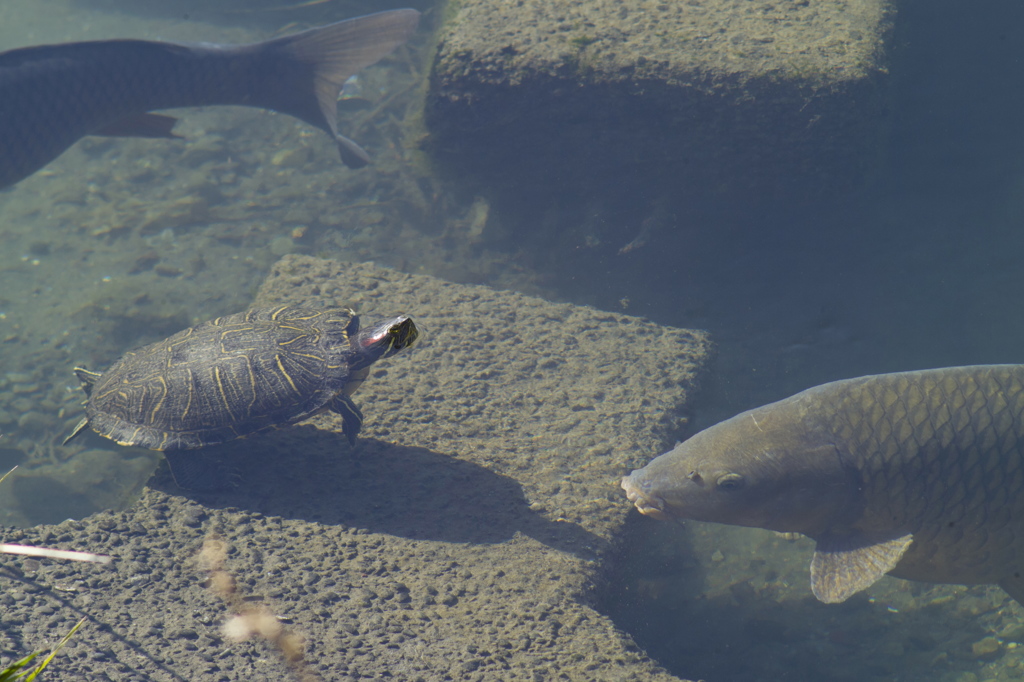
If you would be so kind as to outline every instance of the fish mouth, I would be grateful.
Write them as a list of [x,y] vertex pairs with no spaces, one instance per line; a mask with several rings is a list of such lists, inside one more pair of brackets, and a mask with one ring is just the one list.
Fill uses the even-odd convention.
[[664,512],[664,502],[659,498],[646,494],[637,483],[634,479],[633,475],[623,477],[620,484],[622,488],[626,493],[627,499],[632,502],[638,511],[642,514],[662,520],[668,520],[669,516]]

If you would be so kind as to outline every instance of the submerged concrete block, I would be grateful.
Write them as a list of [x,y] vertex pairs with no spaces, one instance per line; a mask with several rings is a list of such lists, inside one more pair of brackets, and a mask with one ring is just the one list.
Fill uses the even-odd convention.
[[[367,321],[406,310],[420,326],[424,337],[408,354],[374,370],[356,396],[367,418],[355,449],[349,446],[337,414],[217,448],[194,451],[196,456],[218,457],[241,478],[237,487],[214,493],[187,493],[160,475],[131,509],[25,530],[3,529],[5,542],[87,550],[114,556],[112,566],[28,564],[29,579],[6,560],[0,569],[4,633],[17,649],[40,645],[39,623],[52,623],[60,633],[85,614],[96,622],[75,635],[73,648],[90,654],[60,658],[61,679],[164,680],[397,679],[502,681],[569,680],[672,682],[678,679],[658,666],[594,606],[596,586],[608,580],[607,560],[625,532],[631,507],[618,485],[619,478],[663,450],[680,432],[696,377],[708,359],[711,344],[704,332],[664,327],[633,317],[363,264],[346,264],[293,255],[279,260],[255,299],[258,306],[300,302],[355,306]],[[306,642],[299,671],[280,654],[281,640],[230,642],[243,628],[221,629],[239,613],[266,618]],[[204,544],[214,538],[226,548],[223,566],[214,570]]]
[[454,4],[440,38],[426,109],[430,149],[437,160],[454,172],[495,184],[515,183],[520,191],[563,191],[572,187],[642,189],[774,187],[789,178],[801,183],[811,178],[831,184],[854,181],[877,155],[884,125],[885,47],[892,10],[887,0],[681,0],[677,2],[654,0],[463,0]]

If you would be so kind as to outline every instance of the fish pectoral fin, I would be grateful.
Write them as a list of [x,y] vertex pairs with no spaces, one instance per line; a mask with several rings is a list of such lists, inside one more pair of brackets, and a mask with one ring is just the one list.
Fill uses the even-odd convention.
[[370,163],[370,158],[367,152],[360,147],[357,143],[339,134],[336,138],[342,162],[349,168],[356,169],[366,166]]
[[854,594],[870,586],[887,573],[895,568],[912,541],[912,534],[907,535],[867,545],[855,536],[836,537],[828,536],[819,539],[810,567],[812,592],[823,603],[841,603]]
[[182,137],[173,133],[173,128],[177,121],[174,117],[159,114],[143,113],[128,116],[118,120],[90,134],[98,136],[122,137],[157,138],[179,138]]

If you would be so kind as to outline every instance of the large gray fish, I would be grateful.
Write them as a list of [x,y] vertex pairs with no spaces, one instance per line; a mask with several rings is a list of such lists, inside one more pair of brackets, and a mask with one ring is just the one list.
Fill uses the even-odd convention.
[[967,584],[997,583],[1020,603],[1024,598],[1024,365],[992,365],[885,374],[833,382],[806,390],[787,399],[745,412],[699,433],[622,480],[622,487],[640,512],[659,518],[689,519],[801,533],[817,541],[811,565],[811,588],[821,602],[841,602],[888,574],[912,580]]
[[337,141],[344,164],[359,168],[370,160],[357,144],[337,133],[336,100],[345,81],[359,70],[379,60],[413,35],[420,13],[409,8],[368,15],[255,44],[233,46],[208,44],[192,45],[136,40],[111,40],[19,48],[0,54],[0,187],[11,185],[36,172],[85,135],[172,137],[173,118],[147,112],[170,108],[212,105],[245,105],[287,113],[327,132]]

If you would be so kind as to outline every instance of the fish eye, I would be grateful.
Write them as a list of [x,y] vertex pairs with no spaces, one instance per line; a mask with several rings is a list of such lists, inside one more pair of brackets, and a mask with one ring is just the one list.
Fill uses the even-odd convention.
[[744,485],[744,480],[742,475],[735,473],[727,473],[718,478],[716,485],[719,489],[727,491],[733,491],[741,489]]

